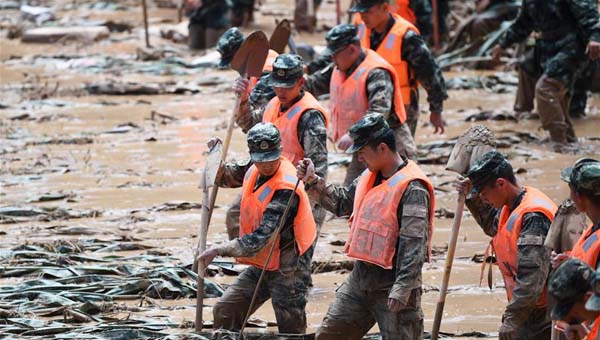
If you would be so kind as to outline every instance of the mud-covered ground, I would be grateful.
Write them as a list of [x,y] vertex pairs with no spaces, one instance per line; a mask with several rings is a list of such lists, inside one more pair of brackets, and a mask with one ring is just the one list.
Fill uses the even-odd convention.
[[[123,320],[146,320],[147,329],[169,333],[193,332],[194,313],[194,281],[184,269],[191,261],[200,222],[199,172],[204,165],[205,142],[212,136],[223,136],[234,97],[228,87],[237,74],[208,67],[218,60],[214,52],[190,52],[185,45],[161,38],[161,31],[176,29],[176,9],[149,5],[151,44],[162,54],[158,60],[141,61],[135,49],[143,47],[142,10],[134,1],[92,2],[78,0],[36,2],[53,8],[56,19],[51,25],[94,25],[109,20],[132,28],[128,31],[111,31],[108,37],[95,41],[87,39],[63,39],[54,43],[27,43],[7,38],[12,25],[24,23],[19,11],[7,3],[0,7],[0,296],[0,334],[47,327],[63,321],[73,330]],[[454,139],[473,124],[483,124],[495,131],[501,142],[501,151],[508,154],[523,183],[540,188],[559,204],[568,194],[567,186],[558,178],[560,170],[582,156],[600,156],[600,95],[594,94],[588,102],[587,118],[574,121],[581,146],[578,154],[556,154],[542,141],[546,137],[537,120],[510,120],[516,81],[514,72],[454,71],[444,73],[452,88],[444,113],[448,126],[444,135],[434,135],[423,114],[416,139],[420,147],[420,160],[436,187],[437,213],[434,238],[435,260],[423,268],[425,291],[423,299],[427,330],[431,329],[456,197],[451,185],[455,175],[443,169]],[[456,334],[478,332],[495,336],[506,300],[500,272],[494,271],[492,290],[479,284],[481,257],[489,240],[465,212],[441,330]],[[310,333],[315,331],[332,301],[335,289],[346,277],[342,247],[347,234],[346,220],[330,219],[325,225],[313,260],[321,264],[319,273],[314,275],[307,308]],[[250,30],[261,29],[270,35],[276,18],[292,18],[293,0],[265,0]],[[209,233],[209,244],[225,241],[224,212],[239,190],[221,188]],[[112,306],[92,319],[78,318],[82,297],[74,292],[97,292],[96,299]],[[234,131],[230,160],[247,158],[243,133]],[[226,264],[212,269],[213,281],[225,286],[236,278]],[[344,155],[331,153],[330,180],[342,181]],[[333,1],[326,1],[318,15],[323,25],[334,25]],[[323,45],[323,31],[295,36],[296,41]],[[255,314],[258,323],[276,321],[268,303]],[[78,282],[69,295],[59,294],[66,282]],[[204,308],[204,320],[212,320],[211,307]],[[67,298],[70,302],[46,297],[47,292]],[[422,108],[428,107],[422,90]],[[204,301],[211,306],[215,298]],[[185,24],[178,28],[186,34]],[[14,294],[29,291],[37,294]]]

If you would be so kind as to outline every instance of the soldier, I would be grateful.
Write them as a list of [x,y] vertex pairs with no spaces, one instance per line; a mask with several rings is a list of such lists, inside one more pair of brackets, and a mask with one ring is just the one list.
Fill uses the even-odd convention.
[[408,21],[395,14],[390,14],[389,0],[358,0],[350,11],[361,14],[357,21],[359,39],[363,48],[374,50],[393,66],[396,71],[401,87],[401,92],[407,116],[407,123],[414,138],[416,131],[419,114],[419,94],[418,87],[419,83],[427,90],[430,107],[430,121],[435,128],[434,132],[444,133],[444,126],[442,118],[443,102],[448,97],[446,91],[444,80],[441,71],[418,29]]
[[204,0],[201,5],[196,8],[191,14],[188,27],[189,39],[189,47],[192,49],[203,49],[215,46],[219,36],[230,26],[229,13],[229,6],[227,2],[216,0]]
[[551,324],[547,315],[546,286],[550,265],[547,260],[550,256],[550,250],[544,246],[544,241],[557,208],[550,198],[540,191],[532,187],[518,185],[511,164],[498,151],[490,151],[471,167],[468,173],[468,178],[457,184],[457,190],[467,196],[466,205],[485,233],[492,237],[491,246],[503,277],[509,302],[502,317],[502,325],[499,331],[501,340],[508,339],[550,339]]
[[587,215],[593,223],[583,233],[570,252],[557,255],[553,257],[553,265],[556,266],[569,257],[575,257],[585,262],[591,267],[596,268],[600,263],[600,174],[600,161],[589,158],[584,158],[577,161],[574,165],[563,170],[560,177],[569,184],[570,191],[570,195],[577,209]]
[[598,298],[594,297],[594,291],[600,293],[600,277],[594,279],[594,271],[589,265],[578,259],[569,259],[561,265],[551,276],[548,285],[548,293],[555,303],[552,309],[552,319],[566,322],[568,326],[565,330],[568,339],[582,339],[586,337],[590,340],[599,340],[600,316]]
[[[259,292],[252,313],[270,298],[274,309],[279,331],[283,333],[304,334],[307,325],[305,312],[308,284],[310,280],[312,245],[316,237],[316,228],[309,201],[304,189],[300,186],[294,191],[296,180],[294,167],[288,160],[281,156],[281,135],[272,123],[258,123],[248,133],[247,138],[250,155],[254,165],[245,164],[228,164],[219,171],[217,185],[224,187],[242,187],[242,195],[239,237],[224,244],[208,249],[198,258],[206,266],[217,256],[235,256],[239,262],[251,265],[241,273],[233,285],[229,286],[222,297],[213,307],[214,329],[221,328],[236,331],[240,329],[255,289]],[[273,242],[276,242],[272,257],[266,266],[266,271],[262,285],[257,288],[257,282],[267,258]],[[273,235],[281,219],[286,219],[279,235]],[[284,212],[290,199],[292,199],[288,215],[284,216]]]
[[[259,122],[270,122],[276,125],[282,134],[282,154],[295,166],[302,159],[306,157],[311,159],[316,166],[317,172],[322,178],[327,176],[327,135],[328,113],[310,93],[301,89],[304,83],[303,72],[303,61],[300,56],[291,54],[283,54],[278,56],[273,64],[273,71],[270,76],[266,78],[268,86],[274,90],[276,96],[270,100],[266,106],[260,107],[243,101],[237,116],[237,122],[242,131],[246,132]],[[238,224],[234,215],[239,213],[239,200],[227,214],[226,225],[230,238],[238,236]],[[234,90],[242,94],[247,93],[248,80],[240,78],[234,83]],[[313,213],[316,218],[319,229],[325,217],[324,211],[315,204]]]
[[[357,29],[354,25],[344,24],[333,27],[326,35],[328,53],[332,55],[335,67],[328,67],[307,77],[305,84],[305,89],[314,95],[318,96],[325,93],[330,93],[331,121],[331,137],[341,150],[347,150],[352,143],[348,131],[351,126],[368,113],[379,113],[383,115],[394,132],[397,144],[396,148],[400,154],[412,160],[416,154],[416,149],[409,127],[405,124],[406,118],[397,75],[393,67],[376,53],[371,50],[361,48],[357,33]],[[348,186],[366,167],[358,161],[356,153],[354,154],[343,183]]]
[[[226,31],[219,39],[216,46],[216,50],[221,54],[221,58],[219,68],[223,69],[229,67],[235,55],[243,43],[245,38],[242,32],[237,27],[233,27]],[[252,92],[255,87],[260,87],[254,91],[254,96],[251,98],[256,105],[265,105],[269,100],[275,96],[274,92],[266,83],[259,84],[259,78],[255,77],[250,78],[249,86],[247,86],[247,93],[241,95],[243,100]],[[268,78],[268,74],[272,71],[272,66],[275,59],[279,54],[273,50],[269,50],[267,58],[263,67],[263,72],[260,78]]]
[[369,114],[351,127],[349,134],[353,142],[348,151],[358,155],[359,160],[366,163],[367,169],[347,187],[330,184],[316,174],[312,162],[307,159],[297,166],[299,178],[303,178],[309,195],[320,202],[326,209],[339,216],[352,215],[350,222],[350,235],[345,247],[346,255],[357,260],[352,271],[344,283],[337,289],[336,296],[316,334],[316,340],[335,339],[361,339],[376,322],[384,339],[410,340],[423,339],[423,313],[421,308],[422,282],[422,265],[430,259],[434,211],[434,188],[422,170],[413,162],[398,154],[396,147],[395,135],[381,114]]
[[568,95],[573,86],[573,82],[579,72],[583,70],[587,63],[588,59],[596,60],[600,55],[600,22],[596,0],[568,0],[562,1],[554,0],[546,1],[524,0],[516,20],[500,39],[498,44],[492,52],[493,59],[498,60],[505,49],[514,43],[522,41],[527,38],[532,31],[540,32],[540,37],[535,44],[539,59],[536,61],[543,73],[535,85],[535,97],[543,128],[549,131],[551,141],[555,143],[554,149],[559,152],[565,151],[567,143],[576,142],[575,134],[569,115],[569,100]]

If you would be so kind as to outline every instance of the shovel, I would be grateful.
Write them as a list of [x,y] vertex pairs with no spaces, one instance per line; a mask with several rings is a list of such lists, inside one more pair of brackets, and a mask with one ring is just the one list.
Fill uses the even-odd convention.
[[[208,229],[209,207],[210,200],[209,195],[209,188],[214,186],[216,176],[222,162],[221,158],[222,152],[222,145],[219,141],[210,149],[206,159],[205,167],[201,173],[199,186],[203,192],[202,202],[201,221],[200,230],[198,238],[198,244],[194,253],[194,267],[196,267],[198,256],[206,250],[207,236]],[[193,270],[198,269],[197,284],[196,310],[195,327],[196,332],[200,332],[203,326],[202,311],[204,295],[204,282],[205,268],[202,266]]]
[[[291,24],[288,19],[284,19],[277,24],[269,40],[270,49],[275,51],[280,54],[284,53],[286,47],[289,43],[291,49],[294,54],[296,52],[292,49],[292,45],[294,45],[291,35]],[[292,44],[289,42],[292,41]]]
[[[262,74],[263,67],[268,55],[269,46],[269,42],[265,34],[261,31],[255,31],[246,38],[234,57],[231,63],[231,67],[239,73],[243,77],[247,79],[251,76],[258,77]],[[229,118],[227,131],[222,150],[221,161],[225,162],[231,139],[236,116],[241,102],[241,97],[237,94],[233,109]],[[207,225],[209,225],[216,199],[218,187],[213,186],[210,196],[209,212],[207,221]]]
[[[466,133],[459,137],[452,151],[448,161],[446,169],[460,174],[465,176],[471,165],[475,163],[481,156],[494,148],[496,143],[492,132],[487,128],[481,125],[477,125],[470,128]],[[443,280],[437,305],[431,335],[432,340],[438,339],[445,301],[459,232],[465,201],[465,195],[460,194],[457,199],[457,204],[455,212],[445,265]]]

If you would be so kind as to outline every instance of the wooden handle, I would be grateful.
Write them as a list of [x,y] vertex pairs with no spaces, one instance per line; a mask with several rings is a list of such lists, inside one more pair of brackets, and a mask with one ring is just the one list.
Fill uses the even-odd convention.
[[465,194],[459,194],[457,201],[457,205],[453,222],[451,234],[445,266],[444,274],[442,284],[440,288],[440,293],[436,309],[434,321],[432,329],[432,340],[436,340],[438,339],[446,296],[449,281],[458,237],[460,226],[465,203]]
[[205,267],[201,262],[198,269],[197,288],[196,305],[195,328],[196,333],[200,333],[203,327],[203,318],[202,311],[203,307],[204,291],[204,283]]

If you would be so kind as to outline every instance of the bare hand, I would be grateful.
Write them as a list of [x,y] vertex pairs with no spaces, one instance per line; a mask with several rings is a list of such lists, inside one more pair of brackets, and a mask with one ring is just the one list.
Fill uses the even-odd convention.
[[306,183],[312,183],[316,178],[315,166],[311,159],[307,158],[305,158],[299,162],[296,168],[297,170],[297,177]]
[[471,192],[472,188],[472,183],[470,179],[468,178],[459,177],[459,179],[455,182],[454,186],[458,193],[466,196],[467,195]]
[[232,90],[241,97],[242,101],[245,101],[248,97],[248,91],[247,91],[249,84],[249,80],[245,78],[241,77],[238,77],[234,82],[232,86]]
[[403,306],[403,305],[399,300],[392,298],[388,298],[388,304],[387,302],[388,308],[391,312],[397,312],[401,310]]
[[504,323],[503,323],[499,330],[499,339],[502,340],[516,340],[517,338],[517,331],[515,327],[511,325]]
[[439,112],[431,112],[430,117],[430,123],[435,127],[434,134],[440,132],[438,133],[443,134],[445,130],[444,128],[445,122],[442,118],[442,114]]
[[493,48],[492,53],[492,61],[496,63],[499,63],[501,57],[504,52],[504,49],[499,45],[497,45]]
[[213,260],[218,254],[217,250],[213,248],[212,248],[203,252],[197,259],[197,260],[202,267],[206,268]]
[[218,144],[222,144],[222,140],[218,137],[213,137],[208,140],[207,145],[208,149],[211,150]]
[[563,253],[557,254],[556,252],[552,251],[551,256],[551,264],[553,269],[555,269],[559,267],[563,262],[570,258],[571,257],[567,254]]
[[345,151],[353,144],[353,140],[352,139],[348,134],[344,134],[340,139],[338,143],[338,148],[344,151]]
[[568,325],[565,330],[564,333],[565,334],[567,339],[570,340],[580,340],[586,337],[589,332],[587,328],[581,324],[577,324],[573,325]]
[[590,41],[587,46],[586,50],[586,54],[588,54],[589,58],[594,61],[598,59],[600,59],[600,42],[592,41]]

